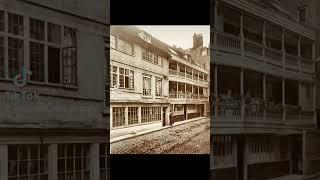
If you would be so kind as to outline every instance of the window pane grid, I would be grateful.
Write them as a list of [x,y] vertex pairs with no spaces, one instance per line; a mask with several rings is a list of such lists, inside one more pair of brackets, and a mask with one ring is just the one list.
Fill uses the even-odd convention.
[[77,85],[77,45],[76,30],[74,29],[65,27],[64,30],[64,37],[63,60],[63,83],[66,84],[73,85]]
[[113,122],[112,123],[113,127],[115,127],[124,126],[125,124],[125,108],[123,107],[113,107],[112,110],[113,110],[112,113],[112,118]]
[[162,79],[160,78],[156,78],[156,82],[155,87],[156,87],[155,92],[156,96],[162,96]]
[[147,75],[146,74],[143,78],[143,95],[146,96],[151,96],[151,77]]
[[158,121],[162,120],[161,119],[161,107],[141,107],[141,122],[144,123]]
[[63,180],[67,179],[74,180],[87,180],[90,173],[90,159],[89,155],[90,149],[90,145],[88,144],[59,144],[58,147],[58,180]]
[[32,81],[44,82],[44,45],[42,44],[30,42],[30,69],[32,73],[31,78]]
[[0,11],[0,31],[4,31],[5,25],[4,11]]
[[48,146],[46,145],[9,145],[8,148],[8,177],[12,179],[12,178],[17,179],[23,179],[27,178],[38,179],[40,180],[41,177],[48,177]]
[[139,123],[138,122],[138,107],[128,107],[128,124],[130,125]]
[[30,36],[33,40],[34,39],[43,41],[44,39],[44,32],[45,34],[44,30],[45,28],[44,26],[44,22],[39,20],[33,19],[31,17],[30,22]]
[[21,40],[8,37],[8,52],[9,60],[8,58],[9,64],[9,77],[12,78],[16,75],[21,72],[23,64],[24,64],[24,58],[23,41]]
[[24,34],[24,29],[23,16],[14,14],[12,13],[8,13],[8,32],[13,34],[23,36]]
[[[116,66],[112,66],[111,70],[112,80],[112,87],[116,87],[124,89],[134,89],[134,71],[120,67],[119,68]],[[119,81],[118,79],[119,77]]]
[[0,78],[4,78],[5,76],[5,51],[4,42],[4,38],[2,37],[0,37]]
[[48,42],[59,44],[61,44],[61,26],[59,25],[54,24],[50,23],[48,23]]
[[100,167],[99,165],[100,169],[100,180],[106,180],[107,166],[106,162],[107,160],[107,144],[105,143],[101,143],[103,144],[99,144],[99,154],[100,154],[99,159]]

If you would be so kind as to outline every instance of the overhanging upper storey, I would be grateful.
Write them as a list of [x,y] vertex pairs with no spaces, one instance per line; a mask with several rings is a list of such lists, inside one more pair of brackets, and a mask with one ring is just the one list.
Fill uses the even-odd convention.
[[288,30],[292,31],[305,37],[313,40],[316,36],[316,33],[313,28],[310,27],[300,23],[290,14],[286,14],[285,10],[281,8],[280,5],[275,5],[273,6],[278,6],[280,7],[275,7],[271,8],[262,3],[257,3],[261,1],[245,0],[217,0],[217,4],[223,4],[243,12],[245,15],[245,13],[249,13],[266,21],[272,22],[278,26],[283,27]]
[[214,28],[211,34],[211,40],[213,53],[211,58],[214,63],[219,64],[248,68],[259,72],[263,72],[286,78],[310,81],[314,78],[315,68],[315,37],[316,31],[309,27],[301,24],[282,10],[264,8],[263,6],[256,1],[240,0],[230,0],[228,1],[222,0],[215,3]]

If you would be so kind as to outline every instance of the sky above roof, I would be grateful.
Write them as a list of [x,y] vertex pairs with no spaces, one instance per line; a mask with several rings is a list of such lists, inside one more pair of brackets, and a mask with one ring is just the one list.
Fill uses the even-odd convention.
[[162,26],[154,25],[149,25],[147,26],[135,26],[145,31],[161,41],[171,46],[174,45],[178,47],[180,47],[184,49],[192,48],[193,44],[193,35],[194,33],[199,34],[201,33],[203,37],[203,46],[208,47],[210,40],[210,26],[192,26],[186,25],[174,26],[170,26],[160,25]]

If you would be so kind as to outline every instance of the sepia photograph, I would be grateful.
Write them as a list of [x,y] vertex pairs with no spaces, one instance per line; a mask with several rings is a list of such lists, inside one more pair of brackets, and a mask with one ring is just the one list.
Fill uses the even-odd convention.
[[319,47],[319,40],[320,26],[319,19],[320,1],[312,0],[216,0],[211,2],[211,54],[210,58],[211,84],[211,131],[210,172],[211,180],[289,180],[320,179],[320,114]]
[[111,26],[110,32],[110,154],[210,154],[210,124],[209,79],[210,55],[209,51],[210,31],[209,26]]

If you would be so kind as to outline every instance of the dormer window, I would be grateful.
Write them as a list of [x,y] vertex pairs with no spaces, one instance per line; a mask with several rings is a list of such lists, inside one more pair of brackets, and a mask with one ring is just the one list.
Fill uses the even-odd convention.
[[307,20],[307,6],[302,6],[304,7],[300,7],[298,10],[298,18],[300,19],[298,19],[301,24],[306,24]]
[[142,32],[140,35],[141,38],[145,41],[149,43],[151,43],[151,36],[149,34]]

